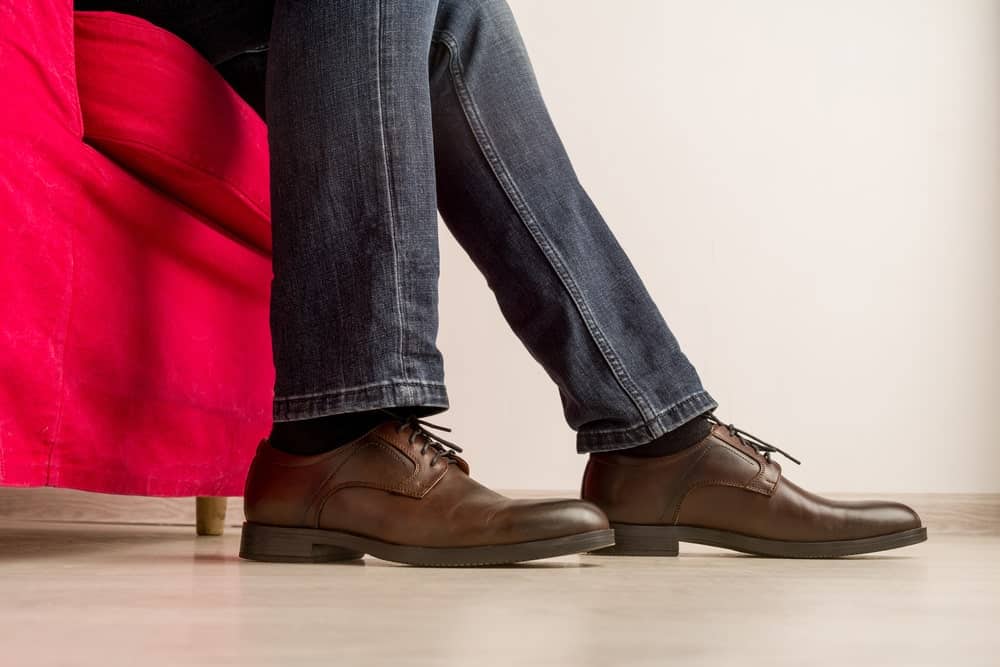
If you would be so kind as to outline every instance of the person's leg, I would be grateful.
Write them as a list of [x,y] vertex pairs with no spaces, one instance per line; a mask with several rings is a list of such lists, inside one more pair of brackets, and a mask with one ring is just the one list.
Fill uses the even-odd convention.
[[[656,451],[694,442],[689,435],[708,428],[667,433],[715,407],[619,245],[579,184],[546,112],[506,4],[487,0],[445,0],[433,8],[425,3],[380,6],[385,24],[375,39],[382,57],[372,58],[370,36],[357,28],[351,3],[328,3],[320,20],[341,55],[325,68],[301,68],[314,49],[276,32],[270,49],[267,93],[273,181],[274,276],[271,321],[277,377],[272,442],[289,452],[313,453],[324,432],[331,447],[349,441],[356,420],[350,413],[381,407],[410,406],[427,416],[447,406],[440,355],[435,346],[438,266],[435,206],[491,282],[507,320],[558,385],[569,424],[579,432],[580,451],[630,447],[656,439]],[[368,82],[355,81],[357,66],[371,66],[379,73]],[[290,20],[276,16],[274,31],[306,29]],[[388,24],[395,12],[402,12],[406,31]],[[316,184],[305,188],[298,181],[305,172]]]
[[339,0],[320,3],[278,0],[273,17],[266,75],[266,110],[271,158],[273,258],[271,325],[276,369],[273,434],[259,446],[247,477],[241,557],[263,560],[340,560],[368,554],[414,564],[458,565],[512,562],[588,550],[614,543],[606,518],[595,505],[582,501],[512,501],[476,483],[454,445],[434,433],[434,426],[417,418],[447,408],[441,356],[436,347],[438,263],[436,201],[428,59],[438,8],[436,0]]
[[436,346],[438,255],[430,102],[427,87],[427,52],[435,14],[434,3],[340,1],[316,3],[277,2],[273,19],[267,69],[266,103],[271,163],[273,266],[271,325],[276,375],[273,417],[277,423],[389,407],[410,407],[426,416],[448,407],[441,355]]
[[905,505],[877,501],[839,502],[810,494],[783,477],[780,465],[770,459],[777,449],[732,426],[721,425],[710,413],[716,406],[670,332],[629,261],[579,183],[547,113],[512,13],[504,0],[442,0],[431,57],[431,86],[439,208],[447,224],[485,275],[509,324],[558,385],[568,422],[578,431],[578,450],[590,453],[581,493],[608,513],[619,544],[605,553],[676,555],[678,541],[693,541],[778,556],[833,556],[889,549],[926,539],[919,517]]
[[[621,248],[578,182],[548,116],[506,3],[487,0],[444,0],[433,10],[419,3],[408,6],[407,31],[382,28],[383,61],[371,61],[348,5],[333,3],[324,10],[341,54],[336,66],[298,71],[313,47],[277,37],[270,51],[268,101],[273,176],[274,274],[271,321],[277,377],[272,443],[289,452],[314,453],[325,435],[329,447],[345,444],[360,425],[351,413],[380,407],[411,406],[425,416],[447,406],[440,355],[435,347],[437,256],[435,197],[447,224],[486,275],[509,323],[558,385],[569,425],[577,430],[580,452],[649,444],[657,454],[692,444],[708,433],[706,421],[689,422],[715,407]],[[352,84],[358,59],[382,71],[371,82]],[[307,170],[318,186],[303,188],[296,180]],[[417,84],[430,68],[430,87]],[[305,26],[288,24],[275,30],[303,30]],[[322,159],[324,155],[351,155],[345,160]]]
[[716,407],[607,224],[579,182],[545,106],[513,16],[505,0],[441,0],[431,54],[431,104],[434,127],[434,155],[439,207],[446,224],[485,276],[509,325],[558,386],[568,424],[577,431],[578,450],[584,452],[623,449],[650,442]]

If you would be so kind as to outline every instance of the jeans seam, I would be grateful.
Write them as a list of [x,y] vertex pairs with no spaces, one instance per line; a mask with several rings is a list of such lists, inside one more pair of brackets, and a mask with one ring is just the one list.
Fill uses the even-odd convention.
[[396,229],[395,200],[393,196],[394,183],[389,165],[388,142],[386,136],[386,126],[383,102],[382,68],[383,0],[376,2],[376,18],[375,22],[376,40],[376,89],[377,107],[380,129],[380,136],[386,187],[386,196],[389,219],[389,230],[391,250],[393,255],[393,278],[399,329],[398,361],[403,378],[407,380],[407,371],[404,359],[404,338],[405,330],[400,282],[399,258],[396,240]]
[[548,261],[570,296],[590,335],[626,396],[632,401],[644,422],[652,418],[652,410],[649,403],[639,390],[593,316],[580,290],[561,257],[543,232],[521,193],[495,148],[482,121],[477,107],[464,81],[457,40],[445,30],[435,30],[431,40],[444,45],[450,53],[449,72],[466,119],[480,149],[505,193],[525,227]]

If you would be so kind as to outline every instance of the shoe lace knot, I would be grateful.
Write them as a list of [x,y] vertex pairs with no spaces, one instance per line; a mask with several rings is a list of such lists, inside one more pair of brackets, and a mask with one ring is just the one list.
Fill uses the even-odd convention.
[[448,459],[449,464],[453,462],[457,464],[460,460],[456,454],[463,451],[462,447],[427,429],[432,429],[451,433],[451,428],[435,424],[419,418],[415,415],[401,415],[393,411],[382,409],[395,420],[399,422],[395,428],[399,434],[409,429],[410,433],[408,438],[409,444],[415,444],[418,438],[423,440],[420,452],[423,456],[430,448],[434,453],[429,466],[433,467],[442,458]]
[[783,450],[766,442],[742,429],[736,427],[732,424],[725,424],[713,414],[709,414],[707,418],[710,423],[724,427],[729,431],[730,435],[735,437],[745,445],[764,455],[765,459],[770,462],[772,453],[778,453],[796,464],[801,464],[800,461]]

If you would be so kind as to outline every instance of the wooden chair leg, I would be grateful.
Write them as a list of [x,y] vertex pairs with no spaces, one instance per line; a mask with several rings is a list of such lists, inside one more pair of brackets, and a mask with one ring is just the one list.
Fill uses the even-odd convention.
[[198,496],[196,500],[196,533],[200,536],[215,536],[222,535],[224,531],[227,503],[227,497],[204,497]]

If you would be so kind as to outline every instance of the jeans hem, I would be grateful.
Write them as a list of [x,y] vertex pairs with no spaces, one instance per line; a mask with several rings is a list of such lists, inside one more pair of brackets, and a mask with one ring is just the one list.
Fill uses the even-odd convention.
[[384,408],[413,407],[417,406],[438,408],[434,413],[443,411],[450,406],[445,385],[438,383],[411,381],[396,381],[388,383],[378,383],[348,390],[338,390],[295,397],[275,397],[273,401],[273,420],[277,422],[310,419],[324,416]]
[[578,431],[576,440],[578,453],[594,453],[626,449],[648,443],[666,433],[673,430],[694,418],[718,407],[717,403],[706,391],[702,390],[689,395],[660,411],[652,418],[636,425],[620,429],[591,431],[583,430]]

